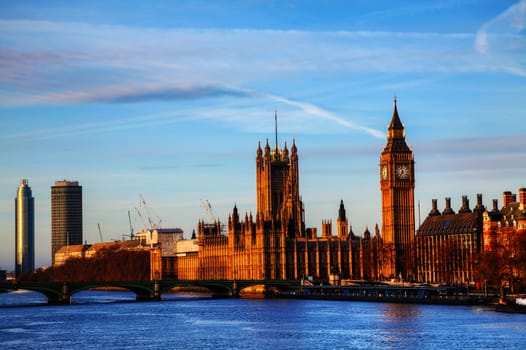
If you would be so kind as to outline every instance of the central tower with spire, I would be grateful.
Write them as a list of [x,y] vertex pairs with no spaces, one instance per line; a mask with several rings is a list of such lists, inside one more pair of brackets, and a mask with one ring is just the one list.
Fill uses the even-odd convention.
[[263,151],[259,142],[256,154],[256,177],[257,213],[260,219],[267,221],[281,222],[282,226],[287,228],[285,233],[287,237],[302,237],[305,233],[305,228],[303,214],[303,206],[300,198],[299,189],[299,180],[298,157],[296,145],[294,140],[289,154],[286,141],[282,150],[279,147],[278,141],[277,118],[277,112],[275,112],[275,145],[272,151],[267,138],[266,144]]
[[414,209],[414,194],[415,180],[413,152],[407,144],[405,138],[405,130],[397,112],[397,101],[395,95],[393,116],[388,128],[387,143],[381,154],[380,161],[380,184],[382,196],[382,225],[383,247],[381,260],[383,277],[397,277],[401,276],[405,279],[412,278],[416,271],[414,266],[415,260],[413,256],[415,228]]

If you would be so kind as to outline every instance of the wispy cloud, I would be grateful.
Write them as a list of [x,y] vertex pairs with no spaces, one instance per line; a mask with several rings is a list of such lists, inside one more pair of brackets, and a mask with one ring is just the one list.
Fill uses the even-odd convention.
[[518,34],[526,28],[526,0],[522,0],[517,3],[510,6],[506,10],[490,20],[482,24],[477,33],[475,39],[475,47],[479,53],[488,53],[490,50],[489,36],[495,35],[500,41],[506,38],[505,34],[508,34],[508,38],[514,38],[513,34]]
[[196,164],[188,164],[180,165],[182,164],[175,165],[171,164],[171,165],[167,164],[159,165],[147,165],[139,166],[138,168],[139,170],[148,171],[163,171],[168,170],[179,169],[183,167],[186,168],[217,168],[225,166],[223,165],[225,164],[217,163],[200,163]]
[[[514,63],[517,52],[525,52],[524,47],[519,45],[490,59],[473,51],[474,35],[463,33],[427,33],[323,31],[216,29],[163,29],[72,23],[14,20],[0,20],[0,106],[19,106],[49,104],[128,103],[206,99],[222,100],[209,109],[194,108],[189,112],[179,108],[162,116],[130,117],[69,127],[30,131],[22,134],[0,136],[2,140],[51,138],[67,135],[133,128],[153,124],[163,125],[193,119],[212,119],[237,123],[240,128],[256,129],[262,113],[245,106],[240,109],[241,101],[232,107],[228,103],[249,99],[253,106],[262,106],[277,102],[290,107],[290,117],[301,122],[291,127],[296,131],[306,127],[306,120],[319,127],[321,121],[330,121],[331,125],[381,138],[386,137],[383,132],[360,123],[355,115],[331,111],[301,97],[283,92],[286,82],[299,77],[322,82],[329,77],[368,73],[441,72],[476,72],[497,71],[526,76],[523,65]],[[502,21],[518,18],[514,28],[523,28],[523,1],[507,11],[519,14],[502,16]],[[274,90],[272,84],[279,80],[282,91]],[[493,26],[493,22],[482,27],[484,33]]]
[[435,141],[416,144],[415,147],[416,152],[415,157],[420,160],[419,165],[421,170],[436,172],[464,171],[475,172],[486,172],[478,175],[483,177],[488,172],[498,173],[502,171],[511,169],[516,170],[526,170],[526,134],[517,134],[497,137],[461,138],[437,140]]
[[480,55],[480,61],[485,61],[489,70],[506,72],[510,74],[522,77],[526,77],[526,62],[524,58],[526,55],[526,43],[523,32],[526,27],[526,0],[522,0],[517,3],[512,5],[497,16],[482,24],[476,34],[474,42],[475,49]]
[[[321,78],[336,74],[355,74],[367,72],[465,72],[499,70],[515,74],[522,66],[506,65],[508,56],[513,56],[517,52],[502,52],[499,57],[504,63],[496,67],[495,62],[481,57],[472,50],[473,35],[464,33],[451,34],[429,33],[322,31],[214,29],[163,29],[71,23],[12,20],[0,20],[0,105],[23,105],[29,103],[69,103],[76,100],[91,102],[125,102],[208,97],[237,93],[223,87],[262,89],[260,85],[275,79],[286,81],[300,75],[305,78]],[[507,11],[519,13],[516,28],[524,28],[520,20],[524,1]],[[482,37],[493,24],[487,24],[480,31]],[[194,87],[184,91],[185,86]]]
[[190,122],[203,121],[230,125],[234,128],[253,133],[268,129],[272,124],[272,112],[252,105],[267,105],[271,103],[279,102],[283,105],[277,107],[283,117],[280,122],[280,131],[291,133],[331,133],[331,129],[341,130],[341,126],[377,137],[382,133],[374,129],[355,124],[309,103],[288,100],[288,99],[247,90],[242,90],[238,92],[253,99],[246,102],[234,104],[230,106],[223,105],[180,107],[164,112],[141,115],[115,115],[110,119],[98,120],[82,123],[68,124],[43,128],[30,129],[8,133],[4,132],[0,133],[0,143],[7,144],[56,139],[73,138],[78,136],[155,127],[160,127]]
[[269,97],[269,98],[282,103],[299,108],[306,113],[323,119],[335,122],[343,127],[355,130],[364,132],[368,134],[377,138],[384,139],[385,137],[385,133],[375,129],[363,126],[347,120],[328,111],[321,108],[310,103],[298,101],[294,101],[283,97],[272,95],[265,95]]
[[429,142],[420,143],[416,145],[419,150],[428,154],[445,154],[450,155],[454,154],[471,155],[480,155],[484,156],[490,154],[514,154],[521,153],[526,154],[526,134],[519,134],[517,135],[508,135],[500,137],[457,138],[437,140]]
[[142,84],[144,85],[133,86],[127,85],[105,86],[98,88],[90,88],[81,90],[63,91],[52,93],[34,95],[20,100],[15,98],[10,101],[11,104],[17,104],[22,102],[32,104],[57,104],[102,103],[135,103],[153,101],[168,101],[191,100],[228,96],[235,97],[245,97],[246,93],[239,89],[235,89],[223,86],[217,86],[207,85],[199,86],[193,85],[169,86],[165,86],[153,84]]
[[32,141],[36,141],[69,137],[121,130],[141,128],[147,126],[151,126],[171,124],[191,120],[191,118],[180,111],[176,111],[139,116],[132,116],[116,118],[109,120],[99,121],[54,127],[37,129],[6,134],[0,134],[0,141],[7,143],[22,143]]
[[412,2],[407,5],[398,6],[397,2],[392,4],[395,7],[390,7],[367,13],[359,17],[360,22],[361,21],[372,19],[376,20],[404,16],[420,16],[429,13],[434,13],[464,6],[469,3],[475,2],[477,0],[465,0],[461,1],[457,0],[448,0],[434,1],[429,2],[425,1],[421,2]]

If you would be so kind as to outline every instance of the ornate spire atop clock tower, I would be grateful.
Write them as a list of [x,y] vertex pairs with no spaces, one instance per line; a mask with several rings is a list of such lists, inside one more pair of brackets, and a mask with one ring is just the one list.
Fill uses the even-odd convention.
[[388,136],[387,143],[382,153],[386,153],[395,151],[398,152],[412,152],[408,146],[405,141],[405,129],[403,124],[400,119],[397,108],[397,99],[395,95],[394,102],[394,108],[392,118],[388,128]]
[[[390,124],[389,127],[390,136],[393,137],[396,135],[391,135],[392,133],[394,134],[395,130],[404,130],[404,126],[400,120],[397,109],[397,99],[395,94],[394,101],[394,109],[392,119]],[[401,135],[402,138],[405,135]]]

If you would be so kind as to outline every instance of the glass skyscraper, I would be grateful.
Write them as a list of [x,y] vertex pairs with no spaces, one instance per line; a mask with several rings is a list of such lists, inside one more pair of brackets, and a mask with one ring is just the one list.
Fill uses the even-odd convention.
[[34,255],[35,238],[34,231],[34,199],[32,196],[32,192],[27,179],[22,179],[17,191],[17,196],[15,199],[16,226],[15,231],[16,236],[15,243],[16,258],[15,265],[16,277],[23,273],[32,273],[34,270]]
[[83,238],[82,194],[82,188],[77,181],[64,181],[56,181],[54,186],[51,187],[51,245],[52,263],[55,264],[55,253],[62,247],[68,245],[77,245],[82,244]]

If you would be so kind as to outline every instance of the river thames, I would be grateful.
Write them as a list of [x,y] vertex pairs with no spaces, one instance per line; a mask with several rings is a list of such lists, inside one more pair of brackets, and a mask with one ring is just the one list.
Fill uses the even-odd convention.
[[484,307],[459,306],[417,305],[362,302],[270,299],[205,299],[189,296],[164,296],[166,300],[158,302],[134,302],[134,293],[94,291],[77,293],[73,299],[73,305],[61,306],[47,306],[42,295],[32,292],[0,293],[0,349],[93,349],[97,348],[140,349],[359,349],[526,349],[526,315],[498,313]]

